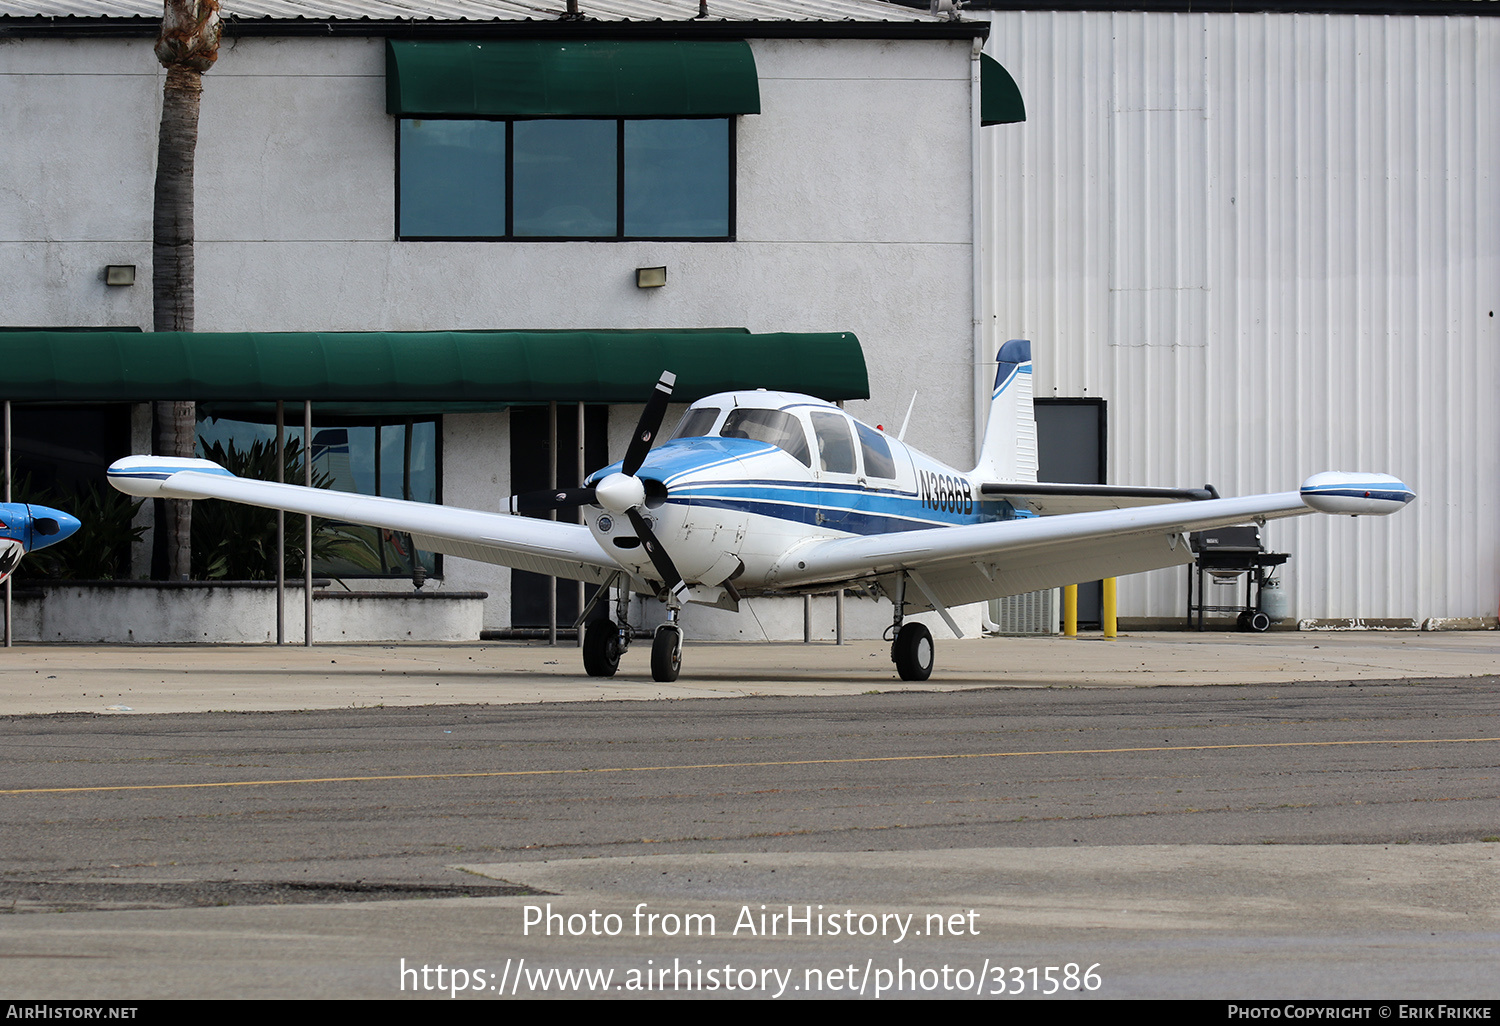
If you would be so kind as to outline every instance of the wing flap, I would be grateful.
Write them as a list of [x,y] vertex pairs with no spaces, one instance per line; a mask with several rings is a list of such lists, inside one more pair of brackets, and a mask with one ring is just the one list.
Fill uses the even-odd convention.
[[1042,516],[1051,516],[1172,503],[1211,500],[1219,497],[1213,488],[1189,489],[1081,484],[1021,483],[984,483],[980,492],[987,497],[1004,499],[1017,507],[1031,510]]
[[[1130,536],[1071,545],[1066,552],[1049,552],[1045,558],[1038,559],[1034,549],[982,560],[942,563],[920,572],[943,605],[956,606],[1109,577],[1123,576],[1193,562],[1193,554],[1181,535],[1173,533]],[[908,611],[918,612],[931,608],[919,589],[907,588]],[[894,580],[882,579],[883,591],[894,594]]]

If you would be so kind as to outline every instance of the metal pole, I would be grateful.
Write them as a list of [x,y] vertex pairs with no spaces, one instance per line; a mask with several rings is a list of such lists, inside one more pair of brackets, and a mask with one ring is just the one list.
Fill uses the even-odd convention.
[[810,595],[803,595],[803,641],[805,645],[811,643],[812,638],[811,613],[812,599]]
[[[285,510],[278,510],[276,515],[277,531],[276,565],[277,569],[276,586],[276,645],[285,644],[285,587],[286,583],[285,564]],[[276,466],[278,483],[285,483],[285,402],[279,399],[276,404]]]
[[[586,474],[585,433],[585,404],[580,401],[577,405],[577,486],[582,487]],[[585,607],[585,585],[581,579],[577,584],[577,607],[581,613]],[[581,503],[575,510],[576,522],[580,524],[585,523],[584,511]],[[577,646],[582,648],[584,637],[584,625],[580,624],[576,639]]]
[[841,589],[835,594],[835,641],[836,645],[842,645],[844,641],[844,613],[845,591]]
[[1117,638],[1117,579],[1113,577],[1103,579],[1103,591],[1102,604],[1103,632],[1105,638]]
[[[382,422],[377,419],[374,430],[375,439],[374,444],[375,459],[374,474],[374,495],[383,497],[381,464],[383,451]],[[385,531],[377,531],[376,537],[381,566],[381,573],[386,574],[389,570],[386,557]]]
[[[313,534],[312,515],[306,514],[304,520],[304,647],[312,646],[312,606],[313,602],[312,585]],[[310,400],[304,400],[304,486],[312,487],[312,456],[311,447],[312,425],[312,405]]]
[[1077,637],[1077,584],[1063,587],[1063,632],[1066,637]]
[[[4,485],[4,501],[9,504],[12,500],[12,443],[11,400],[5,400],[3,406]],[[4,647],[8,648],[13,646],[12,594],[12,578],[7,577],[5,583],[4,610]]]
[[[549,489],[555,492],[558,485],[557,475],[558,457],[558,403],[552,400],[549,404],[549,438],[548,447]],[[550,646],[557,645],[557,577],[548,577],[548,637]],[[549,519],[555,521],[557,517],[556,508],[549,510]]]

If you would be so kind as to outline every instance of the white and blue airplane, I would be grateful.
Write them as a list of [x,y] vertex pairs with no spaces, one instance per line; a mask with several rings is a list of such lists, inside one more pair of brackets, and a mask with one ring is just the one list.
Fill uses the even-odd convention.
[[81,526],[79,521],[67,513],[41,505],[11,502],[0,504],[0,583],[15,571],[26,554],[62,541],[74,534]]
[[[892,658],[902,680],[927,680],[934,665],[934,645],[928,628],[907,615],[934,609],[960,638],[951,606],[1192,562],[1184,532],[1321,512],[1354,515],[1393,513],[1415,497],[1411,489],[1388,474],[1314,474],[1298,491],[1223,499],[1211,490],[1035,484],[1035,425],[1032,412],[1030,342],[1015,339],[1003,346],[978,464],[968,472],[953,469],[814,397],[762,390],[714,394],[691,404],[670,440],[653,449],[676,378],[665,372],[656,386],[622,461],[591,474],[579,488],[515,496],[509,513],[485,512],[238,478],[207,460],[143,456],[123,458],[108,470],[112,485],[134,496],[229,500],[411,533],[417,547],[601,586],[578,620],[586,624],[582,657],[589,675],[612,677],[633,634],[626,618],[633,592],[656,597],[666,605],[666,620],[654,632],[651,665],[655,681],[677,680],[681,663],[683,606],[698,603],[736,611],[743,596],[825,593],[842,588],[860,589],[893,601]],[[587,508],[583,525],[513,515],[579,504]],[[592,617],[613,591],[616,619]]]

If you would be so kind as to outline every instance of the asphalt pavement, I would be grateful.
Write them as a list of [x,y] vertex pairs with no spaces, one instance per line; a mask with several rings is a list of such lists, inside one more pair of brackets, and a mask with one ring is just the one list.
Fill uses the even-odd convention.
[[584,677],[576,649],[533,644],[175,648],[19,646],[1,655],[0,906],[0,993],[11,999],[691,997],[933,997],[1490,1000],[1500,997],[1500,634],[1338,632],[941,640],[931,682],[900,682],[882,644],[689,644],[679,683],[651,682],[644,648],[630,652],[612,681]]

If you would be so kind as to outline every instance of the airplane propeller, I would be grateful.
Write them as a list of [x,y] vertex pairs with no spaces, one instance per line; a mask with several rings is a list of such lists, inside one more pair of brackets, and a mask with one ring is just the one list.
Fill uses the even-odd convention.
[[536,491],[512,496],[509,510],[514,513],[531,513],[588,504],[597,505],[630,521],[656,570],[668,590],[677,593],[685,588],[682,577],[664,547],[660,544],[643,512],[647,497],[646,483],[636,476],[660,430],[675,384],[675,373],[663,372],[643,410],[619,471],[608,475],[591,486]]

